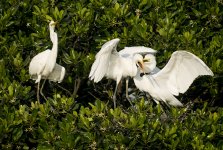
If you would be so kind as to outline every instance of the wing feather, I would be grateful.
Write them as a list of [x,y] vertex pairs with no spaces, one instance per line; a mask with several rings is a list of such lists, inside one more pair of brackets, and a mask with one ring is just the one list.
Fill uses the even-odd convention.
[[61,83],[64,78],[65,74],[65,72],[66,72],[64,67],[56,63],[54,69],[53,70],[47,78],[48,79],[51,81],[52,81],[56,82]]
[[109,62],[110,62],[111,55],[117,55],[117,57],[119,57],[118,53],[116,49],[117,45],[118,44],[120,40],[118,39],[114,39],[112,40],[107,42],[103,45],[101,49],[96,55],[96,59],[91,68],[90,75],[89,73],[89,78],[95,82],[99,82],[105,75],[109,66]]
[[146,47],[142,46],[135,46],[131,47],[125,47],[123,50],[119,51],[119,54],[123,57],[132,57],[135,55],[133,54],[142,53],[146,53],[144,54],[149,53],[156,53],[157,51],[151,48]]
[[51,50],[46,50],[42,52],[33,57],[29,65],[29,73],[31,76],[34,75],[40,74],[43,70],[46,64],[47,59],[51,52]]
[[[52,81],[56,82],[61,83],[64,78],[65,74],[65,72],[66,72],[64,67],[56,63],[54,68],[53,70],[48,77],[44,76],[40,77],[43,79],[50,79],[48,80]],[[32,79],[35,80],[36,80],[38,76],[36,75],[32,75]]]
[[157,73],[161,70],[157,67],[155,67],[154,70],[153,70],[149,73],[152,75]]
[[204,75],[208,75],[213,76],[213,73],[203,61],[199,58],[193,54],[186,51],[177,51],[172,54],[172,55],[169,61],[163,69],[156,74],[153,75],[154,79],[158,82],[162,84],[167,84],[167,86],[172,94],[177,95],[179,95],[179,93],[184,93],[198,76]]

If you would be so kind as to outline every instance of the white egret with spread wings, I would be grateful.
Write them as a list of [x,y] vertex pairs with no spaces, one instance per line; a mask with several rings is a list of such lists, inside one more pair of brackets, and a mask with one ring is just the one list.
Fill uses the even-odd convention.
[[117,46],[120,40],[116,38],[105,43],[102,47],[100,51],[96,54],[96,58],[91,68],[91,70],[89,76],[90,79],[97,83],[97,82],[101,81],[103,77],[108,77],[106,78],[112,79],[116,81],[116,85],[115,90],[113,95],[114,107],[116,107],[116,94],[118,86],[122,78],[129,77],[134,77],[137,73],[138,68],[137,67],[144,72],[144,69],[143,56],[138,53],[156,53],[156,51],[152,49],[141,46],[132,47],[128,47],[123,50],[124,51],[117,52]]
[[[181,93],[185,93],[196,78],[203,75],[207,75],[211,76],[215,75],[213,73],[205,63],[199,58],[193,54],[189,52],[185,51],[177,51],[172,54],[170,59],[169,61],[163,69],[156,73],[148,75],[143,75],[138,71],[137,75],[133,78],[134,82],[136,86],[139,90],[147,92],[157,101],[163,101],[167,104],[175,106],[183,106],[183,104],[174,96],[178,96],[180,92]],[[154,55],[147,54],[149,55],[146,57],[150,57],[150,61],[151,65],[155,68],[156,61]]]
[[[30,63],[29,68],[29,74],[31,75],[31,79],[36,80],[35,83],[38,83],[37,90],[37,98],[38,102],[40,102],[39,95],[40,80],[43,79],[48,79],[55,82],[62,82],[63,79],[65,74],[65,68],[62,66],[56,63],[56,61],[58,50],[58,39],[57,34],[55,31],[54,33],[56,22],[52,21],[49,23],[50,37],[50,38],[53,44],[52,49],[53,50],[50,50],[48,49],[34,56]],[[42,86],[42,88],[45,82],[45,80]],[[42,93],[41,91],[41,94],[45,97]]]

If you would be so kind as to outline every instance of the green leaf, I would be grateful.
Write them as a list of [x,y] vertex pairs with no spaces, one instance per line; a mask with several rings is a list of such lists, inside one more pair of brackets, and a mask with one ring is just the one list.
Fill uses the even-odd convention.
[[52,21],[53,19],[51,16],[47,15],[45,15],[46,19]]
[[159,34],[162,36],[166,37],[167,35],[167,33],[164,28],[162,28],[158,30]]
[[219,68],[221,63],[221,59],[217,59],[216,62],[216,68]]
[[23,129],[21,128],[17,128],[16,130],[15,128],[13,139],[15,141],[20,140],[18,139],[22,136],[23,132]]
[[38,6],[34,5],[35,10],[39,13],[41,13],[41,12]]
[[13,96],[14,90],[13,91],[13,86],[11,84],[8,88],[9,94],[9,96]]
[[89,128],[89,122],[88,118],[86,118],[82,115],[80,115],[80,118],[84,125],[88,128]]

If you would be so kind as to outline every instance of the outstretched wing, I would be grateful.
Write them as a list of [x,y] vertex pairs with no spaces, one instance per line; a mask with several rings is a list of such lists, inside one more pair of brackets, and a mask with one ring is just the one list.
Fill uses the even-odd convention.
[[204,75],[208,75],[213,76],[213,73],[203,61],[193,54],[186,51],[177,51],[172,54],[170,59],[169,61],[163,69],[156,74],[153,75],[153,77],[157,83],[161,84],[159,85],[165,84],[169,90],[173,95],[179,95],[179,93],[183,93],[186,92],[189,87],[195,79],[199,76]]
[[105,75],[107,71],[111,57],[112,54],[117,55],[118,58],[118,53],[116,49],[117,45],[118,44],[120,40],[118,38],[107,42],[103,45],[101,49],[96,55],[96,59],[93,64],[91,68],[90,75],[89,73],[89,78],[95,82],[99,82]]
[[146,54],[151,53],[155,54],[157,51],[151,48],[146,47],[142,46],[135,46],[131,47],[125,47],[123,50],[119,51],[119,54],[123,57],[133,57],[135,53],[136,54],[138,53],[141,54]]
[[54,69],[53,70],[47,78],[48,79],[51,81],[52,81],[56,82],[61,83],[64,78],[65,74],[65,72],[66,72],[64,67],[56,63]]
[[[147,92],[152,96],[154,101],[157,103],[159,102],[157,101],[164,101],[164,102],[174,106],[183,106],[183,104],[168,91],[163,83],[157,80],[155,80],[151,74],[149,75],[145,75],[141,76],[138,71],[136,76],[133,79],[135,84],[138,89],[142,91]],[[159,71],[157,67],[155,70],[155,71]]]

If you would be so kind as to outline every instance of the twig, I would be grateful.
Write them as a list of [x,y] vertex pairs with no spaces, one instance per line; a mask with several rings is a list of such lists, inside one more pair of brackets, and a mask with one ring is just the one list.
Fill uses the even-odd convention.
[[82,80],[78,77],[75,81],[74,86],[74,88],[72,96],[73,99],[76,98],[77,93],[79,89],[81,81]]
[[58,87],[65,91],[72,97],[72,93],[70,91],[63,87],[58,84],[56,84]]

